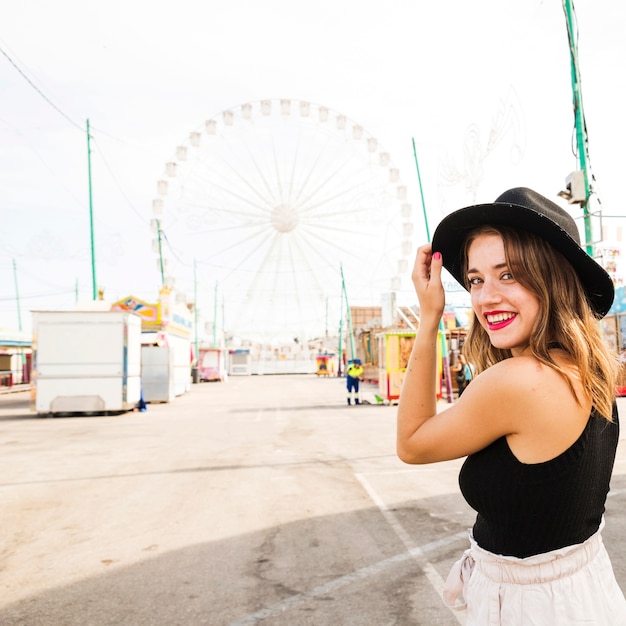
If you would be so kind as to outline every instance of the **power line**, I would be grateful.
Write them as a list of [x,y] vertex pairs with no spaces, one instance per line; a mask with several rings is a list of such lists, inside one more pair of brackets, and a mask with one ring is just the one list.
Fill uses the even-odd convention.
[[100,145],[98,142],[95,142],[99,149],[98,154],[103,163],[108,171],[112,179],[117,186],[119,191],[124,199],[132,210],[139,218],[144,224],[149,224],[149,222],[146,218],[133,204],[123,189],[120,183],[116,177],[109,163],[105,158]]
[[0,51],[17,71],[42,98],[71,124],[83,132],[83,128],[79,125],[66,114],[47,97],[20,68],[4,49],[0,47]]
[[[60,296],[70,294],[76,291],[72,289],[66,289],[66,290],[50,292],[24,295],[20,295],[20,300],[27,300],[41,298],[47,298],[55,296]],[[0,302],[8,302],[13,301],[17,298],[14,296],[9,296],[7,297],[0,297]]]

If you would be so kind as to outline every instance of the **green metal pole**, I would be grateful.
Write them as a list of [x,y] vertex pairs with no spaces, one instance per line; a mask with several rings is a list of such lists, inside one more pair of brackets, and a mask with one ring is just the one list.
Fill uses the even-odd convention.
[[348,333],[349,333],[351,354],[351,359],[354,360],[355,356],[354,335],[351,314],[344,277],[342,264],[340,264],[340,268],[342,281],[342,289],[345,299],[347,315]]
[[88,160],[88,180],[89,202],[90,228],[91,263],[92,285],[92,299],[96,301],[97,297],[96,263],[95,254],[94,221],[93,214],[92,183],[91,157],[90,136],[90,129],[89,118],[86,121],[87,138]]
[[196,259],[194,259],[194,327],[195,349],[195,356],[194,365],[192,369],[192,377],[193,383],[198,383],[199,351],[198,328],[198,308],[197,285],[197,266]]
[[337,374],[340,378],[342,376],[343,342],[343,329],[344,309],[343,302],[344,298],[343,283],[343,277],[342,280],[342,284],[340,300],[340,313],[339,330],[338,353],[338,370]]
[[329,302],[328,297],[327,295],[325,302],[325,338],[327,339],[329,335],[328,323],[329,311]]
[[412,138],[412,143],[413,147],[414,157],[417,174],[420,193],[422,207],[425,226],[427,239],[430,243],[430,235],[427,215],[424,197],[422,184],[419,166],[416,151],[416,147],[414,138]]
[[197,266],[195,258],[194,260],[194,303],[195,301],[194,310],[195,339],[196,359],[198,359],[199,355],[199,350],[198,327],[198,308],[197,285]]
[[214,288],[214,304],[213,327],[213,347],[216,348],[218,347],[217,342],[217,317],[218,303],[217,305],[218,297],[217,299],[218,291],[218,284],[216,280]]
[[339,330],[338,353],[338,368],[337,375],[340,377],[342,374],[342,366],[343,350],[342,346],[343,338],[343,294],[342,296],[341,315],[339,323]]
[[[439,323],[439,333],[442,356],[442,367],[445,373],[446,391],[448,402],[452,403],[452,390],[450,364],[448,348],[444,322],[442,317]],[[430,242],[430,234],[427,214],[423,191],[414,138],[412,138],[414,156],[422,205],[425,227],[428,241]]]
[[162,248],[162,233],[161,229],[160,220],[156,219],[157,228],[159,260],[159,263],[161,279],[161,285],[163,286],[165,285],[164,268],[164,264]]
[[[16,263],[15,259],[13,259],[13,269],[16,298],[18,319],[18,328],[20,332],[23,330],[21,312],[21,306],[18,283]],[[28,377],[26,373],[26,357],[25,350],[22,346],[20,350],[21,370],[21,383],[28,382]],[[11,365],[11,370],[13,369]]]
[[18,321],[18,327],[21,332],[22,329],[21,305],[18,284],[17,272],[15,259],[13,259],[13,264],[14,284],[15,288],[17,309]]
[[587,148],[585,135],[584,118],[580,75],[578,59],[576,27],[574,21],[574,13],[573,0],[563,0],[563,6],[566,18],[570,54],[571,76],[576,135],[578,168],[583,172],[585,191],[585,200],[581,204],[584,219],[586,251],[590,256],[594,257],[593,235],[588,203],[590,195],[589,179],[587,169]]

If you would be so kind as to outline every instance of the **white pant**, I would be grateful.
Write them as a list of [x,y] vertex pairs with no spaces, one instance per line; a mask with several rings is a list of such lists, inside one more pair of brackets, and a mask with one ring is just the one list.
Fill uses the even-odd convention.
[[523,559],[496,555],[479,547],[470,535],[471,546],[453,566],[444,587],[444,603],[456,610],[467,609],[466,626],[626,626],[626,600],[616,581],[610,560],[602,540],[601,529],[584,543]]

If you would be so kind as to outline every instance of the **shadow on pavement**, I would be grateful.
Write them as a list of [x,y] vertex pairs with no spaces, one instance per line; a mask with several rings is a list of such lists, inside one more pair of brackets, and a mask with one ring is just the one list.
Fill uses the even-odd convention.
[[[438,594],[421,570],[419,561],[412,557],[376,507],[338,515],[312,518],[214,542],[196,545],[149,558],[129,566],[109,565],[112,571],[68,585],[48,590],[0,609],[0,622],[5,626],[99,626],[140,625],[186,626],[200,624],[241,626],[245,624],[300,625],[389,625],[458,626],[458,621],[443,605]],[[465,525],[431,517],[429,509],[442,503],[422,501],[403,505],[396,513],[415,543],[423,548],[425,555],[445,579],[450,566],[466,546]]]
[[[0,622],[5,626],[141,626],[145,625],[184,626],[200,624],[239,626],[262,623],[280,626],[319,625],[459,626],[456,617],[443,607],[440,597],[422,571],[419,560],[411,557],[378,509],[372,508],[343,514],[308,519],[210,543],[201,544],[155,556],[129,566],[110,565],[111,571],[67,586],[51,589],[0,609]],[[464,537],[467,525],[442,517],[433,517],[430,511],[464,506],[460,495],[442,497],[409,503],[396,510],[397,518],[443,579],[454,561],[468,545]],[[626,588],[626,557],[623,510],[626,503],[626,476],[617,476],[614,482],[615,495],[609,499],[604,537],[622,588]]]

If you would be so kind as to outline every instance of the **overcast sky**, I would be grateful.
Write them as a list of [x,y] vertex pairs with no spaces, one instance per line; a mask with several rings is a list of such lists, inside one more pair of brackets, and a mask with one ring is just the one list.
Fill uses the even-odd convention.
[[[73,306],[74,301],[92,298],[86,120],[91,121],[91,163],[97,282],[111,301],[132,294],[155,302],[161,279],[152,245],[153,203],[166,163],[176,159],[176,149],[208,121],[248,103],[284,99],[322,106],[358,125],[388,153],[406,188],[414,225],[411,242],[415,247],[427,239],[412,142],[416,147],[430,232],[445,213],[475,201],[490,201],[510,186],[530,186],[554,199],[577,164],[572,149],[574,124],[569,54],[563,7],[559,0],[449,0],[445,2],[348,0],[233,0],[218,2],[143,0],[23,0],[4,10],[0,27],[0,181],[0,326],[18,328],[30,329],[30,310]],[[621,121],[626,92],[623,76],[626,58],[626,4],[617,0],[576,0],[579,54],[592,172],[610,236],[615,239],[623,210],[624,126]],[[200,269],[205,318],[213,296],[211,269]],[[175,281],[191,300],[189,262],[186,277],[171,257]],[[177,239],[178,254],[190,256],[191,243]],[[353,302],[366,304],[360,293],[358,277],[354,277]],[[255,145],[259,137],[243,137],[239,141]],[[410,302],[413,295],[405,291],[399,297]]]

